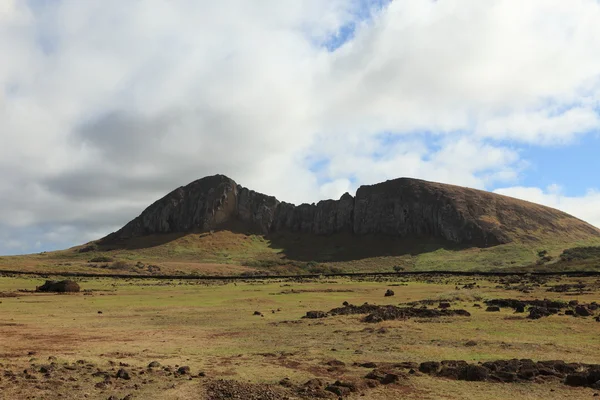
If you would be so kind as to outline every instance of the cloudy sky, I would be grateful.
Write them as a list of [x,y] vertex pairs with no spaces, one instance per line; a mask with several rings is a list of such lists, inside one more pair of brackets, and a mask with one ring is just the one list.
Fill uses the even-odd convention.
[[0,255],[64,248],[100,237],[117,229],[162,195],[203,176],[224,173],[245,186],[297,203],[337,197],[362,185],[407,176],[489,190],[553,206],[600,226],[600,2],[596,0],[301,0],[206,0],[0,0]]

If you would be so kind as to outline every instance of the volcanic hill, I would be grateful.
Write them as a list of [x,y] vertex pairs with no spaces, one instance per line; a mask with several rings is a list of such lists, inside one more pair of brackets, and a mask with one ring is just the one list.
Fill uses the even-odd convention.
[[65,250],[20,256],[0,257],[0,271],[26,271],[40,273],[89,273],[93,274],[178,275],[300,274],[309,273],[423,271],[533,271],[600,270],[600,257],[592,256],[600,244],[600,230],[566,213],[547,207],[484,191],[414,179],[402,178],[360,187],[354,196],[346,193],[338,200],[326,200],[313,204],[293,205],[243,187],[224,175],[207,176],[177,189],[148,207],[136,218],[117,231],[99,240]]
[[200,179],[173,191],[151,205],[139,216],[120,229],[101,240],[101,244],[117,244],[148,235],[228,230],[270,235],[281,233],[295,233],[314,236],[326,236],[342,234],[356,238],[371,236],[413,239],[434,239],[458,245],[474,247],[487,247],[516,242],[541,242],[551,237],[574,241],[600,237],[598,229],[566,213],[544,206],[480,190],[407,178],[401,178],[359,188],[355,196],[346,193],[338,200],[326,200],[313,204],[293,205],[243,187],[224,175],[216,175]]

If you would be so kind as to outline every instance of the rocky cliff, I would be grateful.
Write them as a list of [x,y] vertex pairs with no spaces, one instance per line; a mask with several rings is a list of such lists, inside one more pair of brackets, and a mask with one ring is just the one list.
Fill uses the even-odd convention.
[[234,224],[247,230],[263,234],[278,232],[297,232],[319,235],[327,235],[344,232],[356,235],[383,235],[401,237],[434,237],[456,243],[485,247],[509,242],[516,239],[535,240],[538,235],[567,235],[577,238],[600,236],[598,229],[563,212],[535,204],[483,191],[407,178],[401,178],[373,185],[361,186],[354,197],[347,193],[338,200],[327,200],[312,204],[295,205],[279,201],[273,197],[244,188],[226,176],[218,175],[203,178],[173,191],[147,208],[143,213],[116,232],[106,237],[104,241],[121,241],[130,238],[152,234],[226,229]]

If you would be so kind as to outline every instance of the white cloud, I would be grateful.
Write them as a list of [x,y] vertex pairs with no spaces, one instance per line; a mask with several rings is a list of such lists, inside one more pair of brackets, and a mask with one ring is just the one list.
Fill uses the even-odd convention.
[[501,194],[537,203],[558,209],[577,217],[597,227],[600,227],[600,193],[596,190],[589,190],[585,195],[579,196],[568,196],[563,194],[559,185],[554,184],[547,187],[546,190],[534,187],[513,187],[498,189],[494,192]]
[[502,139],[510,139],[534,143],[552,144],[571,141],[576,135],[596,130],[600,125],[600,117],[596,111],[590,108],[577,107],[569,109],[563,113],[554,115],[550,109],[536,112],[511,114],[486,120],[477,127],[476,131],[480,136]]
[[[370,19],[358,14],[362,1],[314,0],[298,2],[229,0],[218,2],[184,0],[172,2],[150,0],[142,2],[96,1],[28,2],[3,0],[0,9],[0,103],[0,233],[40,246],[61,246],[106,233],[138,214],[146,205],[173,188],[209,174],[225,173],[244,185],[295,202],[338,196],[361,185],[405,175],[480,188],[517,183],[527,161],[520,159],[519,143],[564,144],[598,127],[600,52],[600,6],[596,0],[531,0],[523,4],[510,0],[418,0],[396,1],[383,8],[374,7]],[[346,25],[356,23],[354,37],[332,53],[320,45]],[[324,159],[323,168],[311,171],[311,161]]]

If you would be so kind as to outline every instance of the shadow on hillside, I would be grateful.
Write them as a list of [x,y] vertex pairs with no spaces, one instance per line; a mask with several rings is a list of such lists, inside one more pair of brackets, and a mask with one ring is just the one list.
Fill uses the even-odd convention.
[[[272,234],[265,236],[264,246],[275,251],[267,253],[275,254],[284,259],[305,262],[315,261],[320,262],[350,261],[378,257],[394,257],[408,255],[416,255],[435,251],[440,249],[455,250],[461,250],[472,246],[461,246],[454,243],[429,237],[415,238],[401,238],[386,236],[358,236],[348,233],[342,233],[330,235],[318,235],[286,232]],[[192,243],[196,248],[204,246],[203,241],[207,247],[238,245],[243,245],[247,236],[256,235],[252,231],[239,226],[229,226],[212,232],[196,232],[157,234],[115,241],[104,239],[97,242],[99,249],[104,251],[119,250],[139,250],[163,246],[190,235],[197,235],[198,240]],[[225,239],[219,234],[225,232],[239,236]],[[185,246],[185,241],[181,241],[177,246]]]
[[195,233],[193,232],[185,232],[181,233],[154,234],[145,236],[117,240],[106,238],[101,239],[96,242],[100,250],[106,251],[117,250],[139,250],[161,246],[175,241],[186,236]]
[[401,238],[386,236],[358,236],[347,233],[322,236],[288,233],[274,234],[267,236],[271,248],[279,250],[287,259],[301,261],[335,262],[336,261],[350,261],[378,257],[393,257],[409,255],[416,255],[435,251],[440,249],[453,250],[461,250],[471,246],[460,246],[454,243],[437,239],[425,237],[421,238]]

